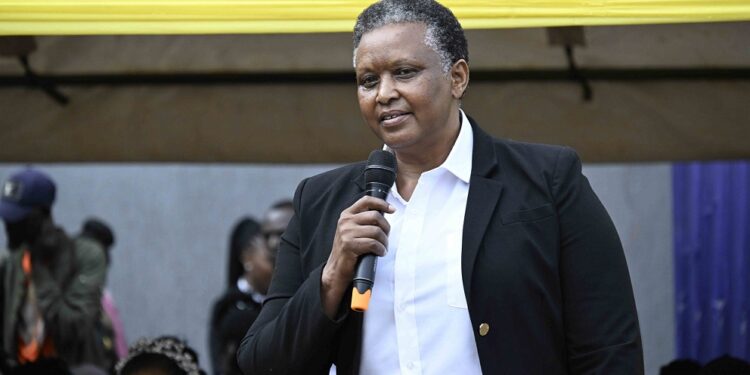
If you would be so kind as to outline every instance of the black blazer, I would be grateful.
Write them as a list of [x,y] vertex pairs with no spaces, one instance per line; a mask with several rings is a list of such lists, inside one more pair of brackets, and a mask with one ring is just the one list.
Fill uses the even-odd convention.
[[[639,328],[631,284],[620,240],[609,216],[581,172],[581,163],[575,152],[568,148],[492,139],[472,121],[474,136],[473,162],[463,231],[462,274],[465,292],[482,370],[486,374],[629,374],[643,374],[643,362]],[[362,315],[349,310],[349,301],[345,299],[334,321],[325,316],[321,303],[320,282],[323,267],[330,253],[339,215],[364,194],[363,163],[356,163],[303,180],[297,188],[294,199],[295,215],[282,238],[270,291],[260,315],[243,340],[238,353],[238,361],[245,374],[326,374],[333,362],[340,374],[356,374],[359,367]]]

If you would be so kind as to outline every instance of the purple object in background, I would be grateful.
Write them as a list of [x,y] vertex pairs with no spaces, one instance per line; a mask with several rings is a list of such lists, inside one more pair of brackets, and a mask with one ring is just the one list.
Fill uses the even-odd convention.
[[729,162],[701,162],[675,163],[673,169],[675,294],[677,358],[693,358],[703,363],[725,354],[750,360],[750,258],[750,161],[733,161]]

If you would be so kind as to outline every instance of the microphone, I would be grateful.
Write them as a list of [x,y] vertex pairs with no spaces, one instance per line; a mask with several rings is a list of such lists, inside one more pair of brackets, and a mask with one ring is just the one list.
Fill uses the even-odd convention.
[[[395,181],[397,165],[395,157],[392,153],[382,150],[374,150],[368,157],[367,165],[364,172],[365,184],[365,194],[371,196],[385,200],[391,188]],[[376,270],[377,256],[373,254],[366,254],[361,256],[358,260],[353,281],[351,309],[358,312],[363,312],[367,310],[370,298]]]

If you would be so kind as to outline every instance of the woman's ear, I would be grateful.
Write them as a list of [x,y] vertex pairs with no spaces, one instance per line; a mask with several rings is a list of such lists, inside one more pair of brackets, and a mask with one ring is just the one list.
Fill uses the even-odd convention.
[[468,63],[463,59],[461,59],[452,65],[450,72],[451,82],[451,90],[452,94],[455,99],[461,99],[464,95],[469,83],[469,68]]

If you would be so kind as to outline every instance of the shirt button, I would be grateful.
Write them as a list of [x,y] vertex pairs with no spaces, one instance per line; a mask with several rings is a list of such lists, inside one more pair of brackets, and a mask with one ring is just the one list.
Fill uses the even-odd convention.
[[490,328],[489,324],[485,323],[481,323],[479,327],[479,332],[480,336],[486,336],[488,333],[490,329]]

